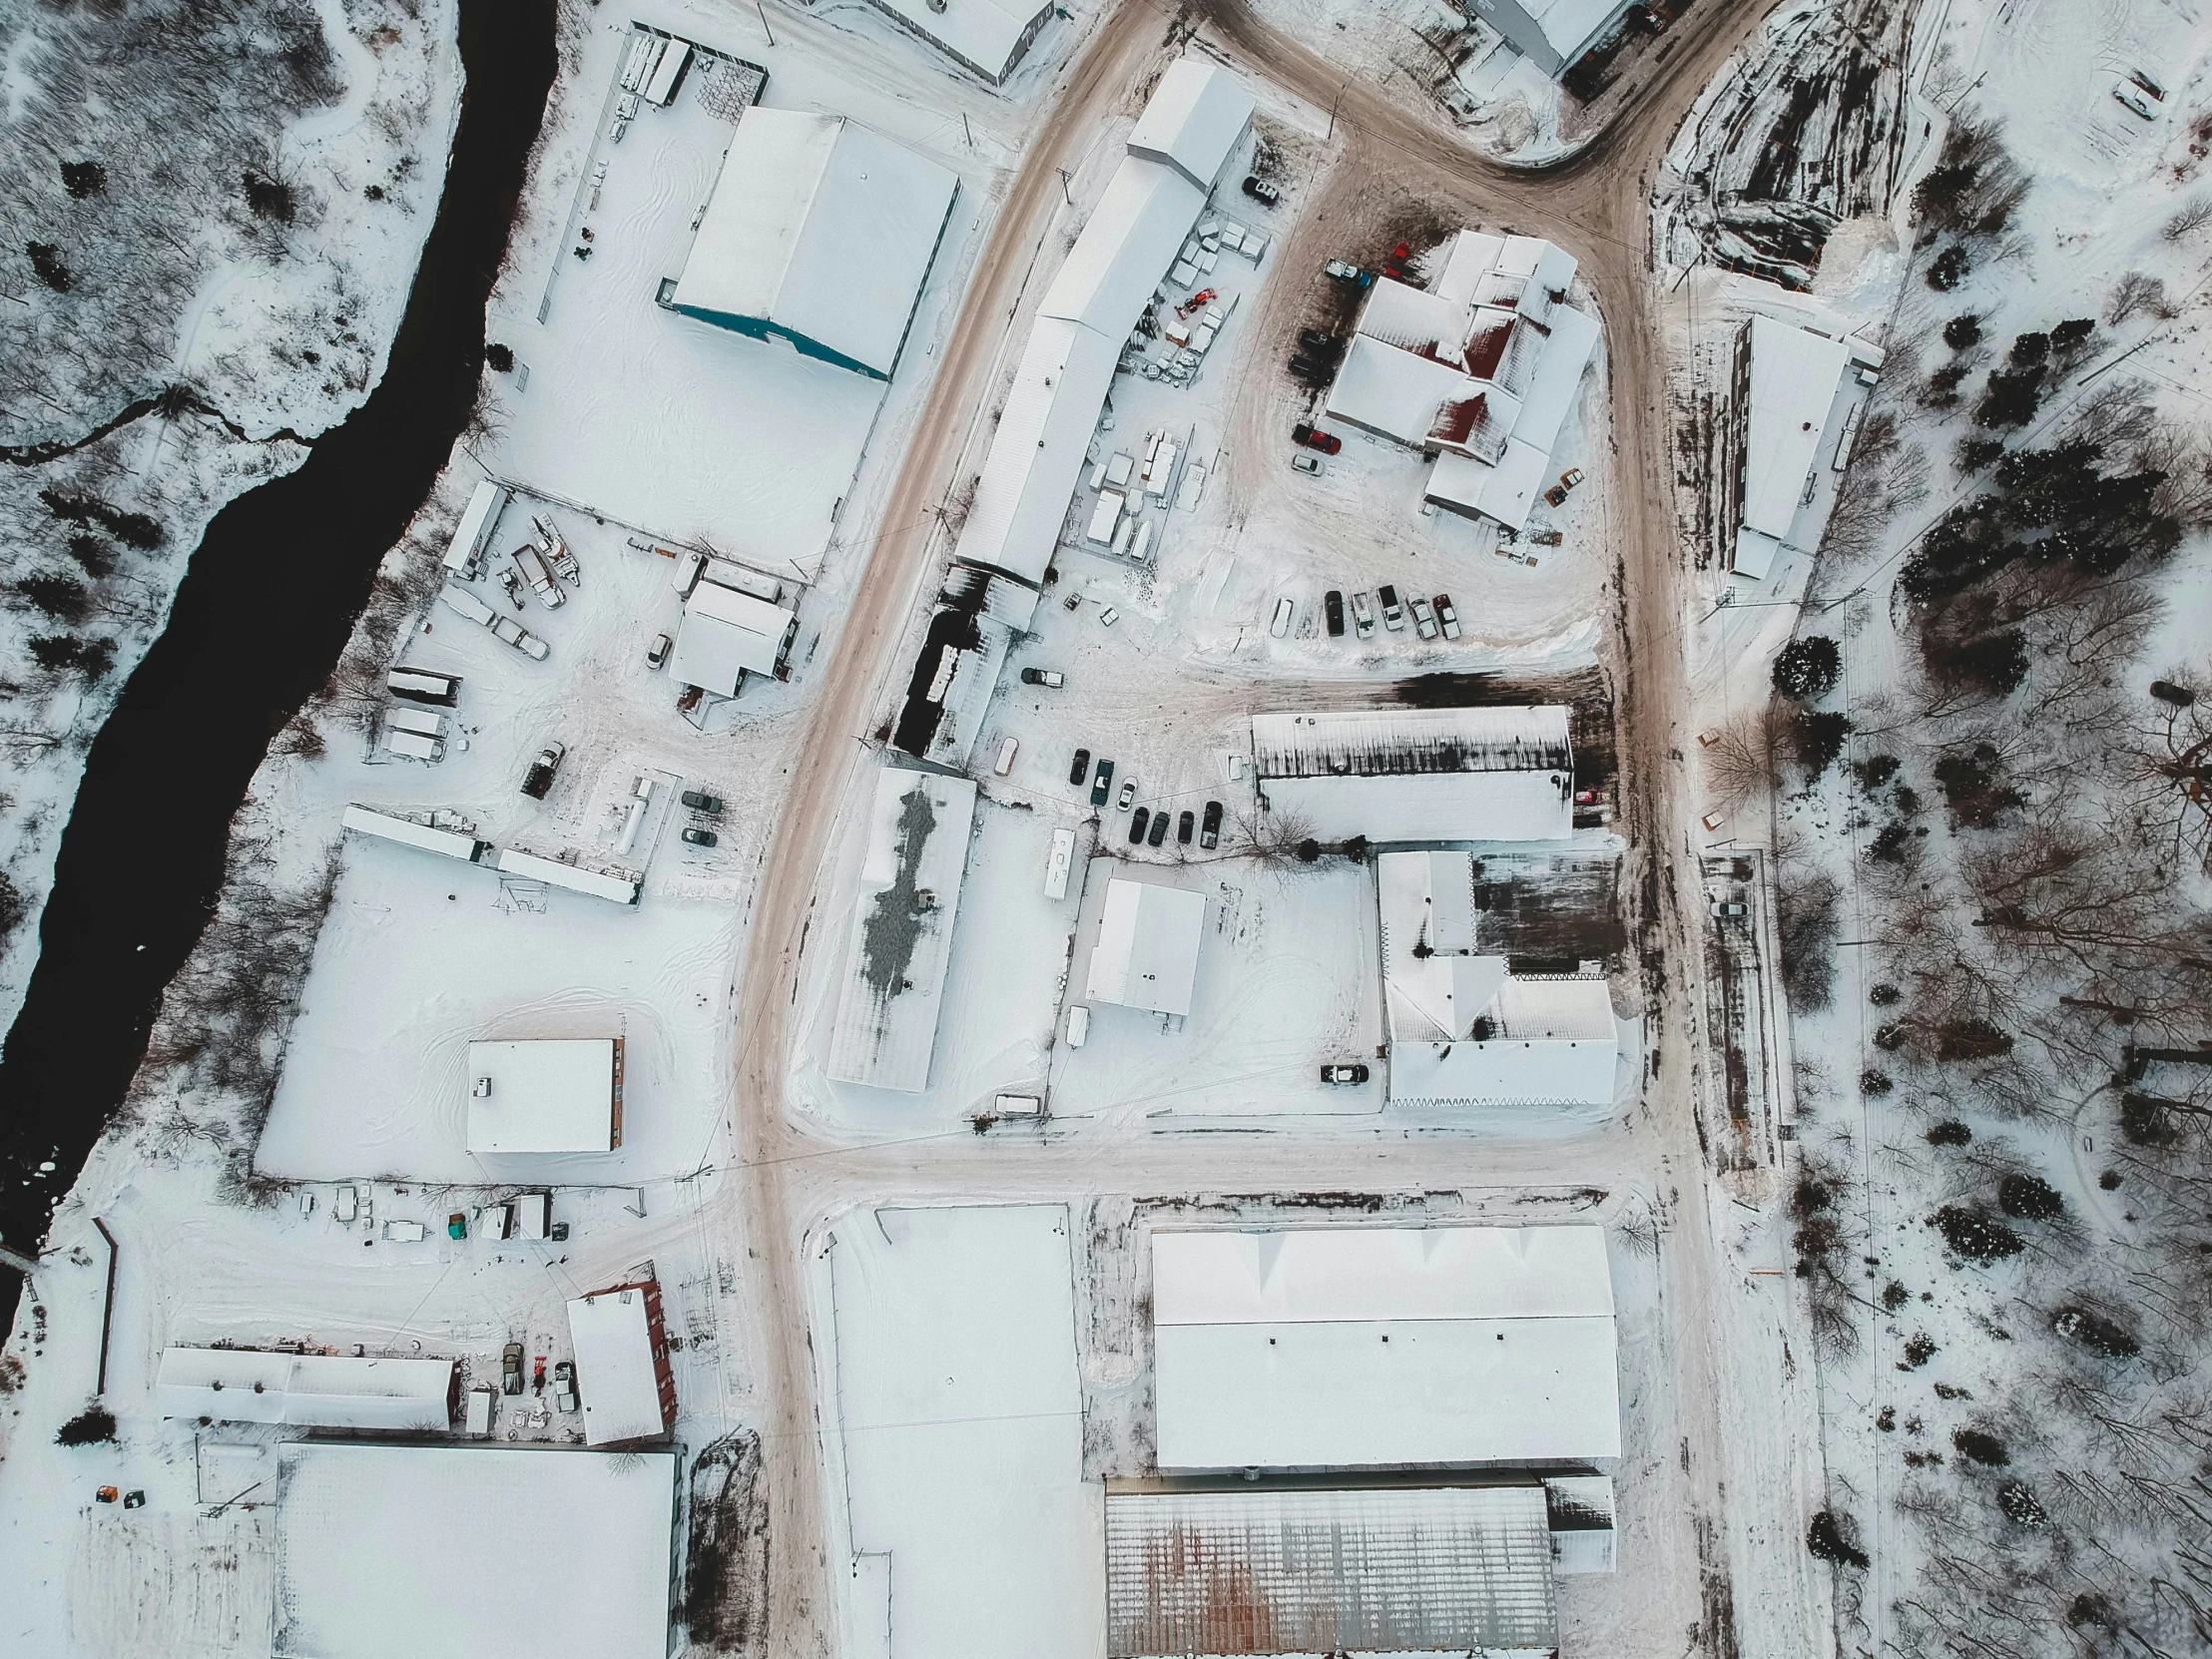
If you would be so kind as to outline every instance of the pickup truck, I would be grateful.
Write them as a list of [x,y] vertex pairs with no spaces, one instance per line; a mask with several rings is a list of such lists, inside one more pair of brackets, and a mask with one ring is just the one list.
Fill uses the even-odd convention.
[[1044,687],[1048,689],[1061,689],[1064,685],[1064,673],[1059,670],[1025,666],[1020,672],[1020,679],[1023,684]]
[[565,754],[565,745],[554,741],[541,750],[529,769],[521,786],[521,793],[535,800],[545,799]]
[[1404,625],[1404,615],[1394,585],[1381,584],[1377,591],[1385,627],[1392,631],[1401,631]]
[[1353,593],[1351,601],[1357,637],[1364,639],[1371,637],[1375,628],[1375,613],[1367,593],[1363,590]]
[[1428,600],[1417,596],[1410,599],[1409,604],[1418,637],[1423,640],[1431,640],[1437,637],[1439,628]]
[[565,604],[565,595],[553,577],[546,560],[535,545],[526,543],[515,548],[510,556],[514,565],[539,599],[550,610]]

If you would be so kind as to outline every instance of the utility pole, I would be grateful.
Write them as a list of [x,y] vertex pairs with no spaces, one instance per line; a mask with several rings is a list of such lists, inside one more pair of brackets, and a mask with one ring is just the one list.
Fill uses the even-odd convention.
[[1063,183],[1063,194],[1067,204],[1071,208],[1073,207],[1072,196],[1069,190],[1070,173],[1066,168],[1056,169]]
[[773,48],[776,44],[773,34],[765,14],[765,9],[760,0],[756,0],[756,7],[768,38],[768,45]]
[[969,148],[973,148],[972,134],[966,113],[962,111],[961,117],[965,142]]
[[1328,133],[1325,138],[1325,142],[1333,142],[1335,120],[1336,120],[1338,105],[1341,100],[1342,93],[1345,89],[1345,84],[1341,83],[1338,93],[1333,99],[1330,113]]

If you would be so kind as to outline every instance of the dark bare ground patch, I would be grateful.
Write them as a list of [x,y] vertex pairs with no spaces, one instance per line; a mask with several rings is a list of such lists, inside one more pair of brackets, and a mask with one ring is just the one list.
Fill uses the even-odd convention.
[[695,1648],[713,1653],[752,1656],[768,1651],[768,1495],[758,1432],[748,1429],[736,1431],[708,1445],[693,1462],[690,1491],[690,1528],[684,1602],[685,1625]]

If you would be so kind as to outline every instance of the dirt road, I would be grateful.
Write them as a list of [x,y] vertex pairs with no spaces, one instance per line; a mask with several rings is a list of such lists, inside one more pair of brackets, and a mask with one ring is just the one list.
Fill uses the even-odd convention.
[[[899,1196],[1189,1188],[1196,1181],[1256,1192],[1310,1186],[1645,1181],[1671,1207],[1667,1259],[1683,1463],[1697,1556],[1669,1572],[1703,1652],[1734,1654],[1721,1491],[1730,1471],[1717,1413],[1714,1300],[1721,1292],[1698,1144],[1695,885],[1679,752],[1686,713],[1681,639],[1682,571],[1671,508],[1662,356],[1643,270],[1651,182],[1669,137],[1699,91],[1754,25],[1766,1],[1694,7],[1640,102],[1573,160],[1535,174],[1486,162],[1264,25],[1237,0],[1208,0],[1191,15],[1234,60],[1335,115],[1342,151],[1329,182],[1277,256],[1284,263],[1313,256],[1328,220],[1382,181],[1462,209],[1467,219],[1552,237],[1575,253],[1604,316],[1612,389],[1613,488],[1601,533],[1619,555],[1613,655],[1628,832],[1634,846],[1637,937],[1651,1005],[1646,1099],[1634,1117],[1596,1137],[1539,1145],[1379,1143],[1356,1150],[1282,1135],[1168,1157],[1141,1136],[1019,1150],[962,1137],[866,1150],[822,1147],[791,1126],[783,1101],[797,977],[821,863],[865,731],[929,558],[932,506],[943,497],[1059,188],[1059,176],[1168,50],[1178,23],[1141,0],[1124,0],[1062,78],[990,233],[843,628],[826,665],[760,886],[739,992],[738,1176],[727,1190],[727,1221],[747,1242],[772,1510],[771,1625],[775,1653],[830,1653],[835,1643],[817,1435],[835,1403],[817,1400],[800,1258],[801,1232],[839,1204]],[[1296,288],[1276,282],[1261,323],[1261,357],[1295,325]]]

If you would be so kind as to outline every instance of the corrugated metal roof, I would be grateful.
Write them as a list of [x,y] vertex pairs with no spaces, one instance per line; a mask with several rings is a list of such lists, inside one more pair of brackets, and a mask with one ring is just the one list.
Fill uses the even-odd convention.
[[1173,166],[1201,191],[1210,191],[1226,160],[1241,140],[1256,103],[1225,69],[1196,57],[1184,57],[1167,67],[1128,141],[1130,153]]
[[1543,1488],[1531,1486],[1384,1489],[1280,1489],[1116,1492],[1106,1498],[1108,1654],[1114,1659],[1193,1654],[1226,1655],[1494,1650],[1548,1653],[1557,1646],[1557,1608]]
[[1744,479],[1742,525],[1787,545],[1807,478],[1816,461],[1837,387],[1850,353],[1846,344],[1762,315],[1750,319],[1749,405],[1744,421]]
[[1532,771],[1572,773],[1568,707],[1562,705],[1263,713],[1252,720],[1256,772],[1263,780],[1331,776],[1389,776]]

